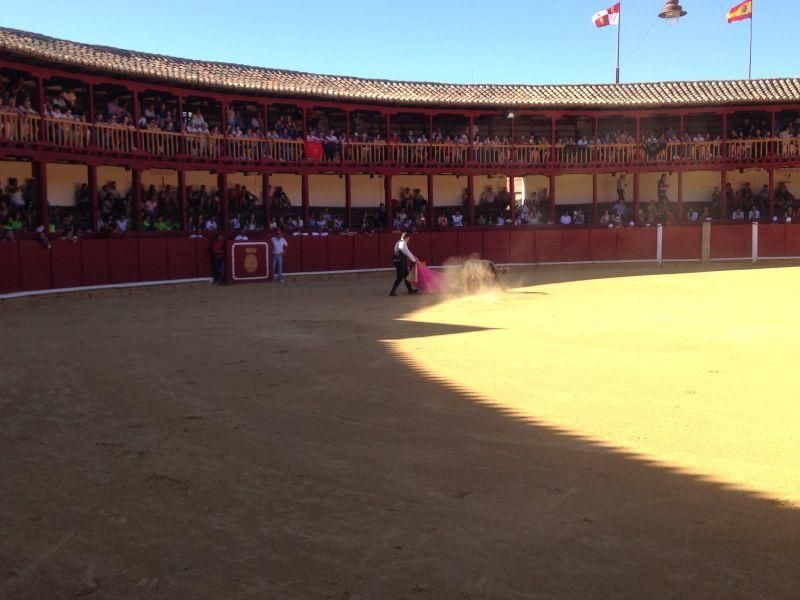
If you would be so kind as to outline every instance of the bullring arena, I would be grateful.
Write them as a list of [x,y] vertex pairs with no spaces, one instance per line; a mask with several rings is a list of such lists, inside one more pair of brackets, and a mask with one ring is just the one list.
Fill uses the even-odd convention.
[[[668,99],[659,83],[606,86],[564,86],[557,110],[543,100],[554,90],[525,85],[510,99],[505,90],[469,88],[459,105],[448,99],[446,85],[409,83],[392,98],[385,82],[371,81],[381,100],[358,96],[347,77],[324,82],[344,89],[337,99],[320,91],[312,75],[257,69],[248,88],[192,79],[192,62],[120,51],[1,29],[0,66],[3,84],[37,104],[36,114],[4,111],[0,172],[8,198],[27,185],[11,238],[0,244],[0,324],[8,350],[0,355],[0,599],[512,598],[797,598],[800,594],[800,448],[795,298],[800,294],[800,225],[793,220],[800,165],[793,138],[773,135],[800,117],[800,81],[682,83],[686,95]],[[418,257],[448,274],[468,255],[508,266],[499,289],[389,297],[396,218],[406,187],[425,191],[409,246]],[[202,112],[219,134],[121,126],[49,116],[54,96],[71,101],[85,114],[104,113],[110,103],[130,109],[134,124],[155,101],[180,114]],[[303,137],[234,137],[225,122],[233,114],[259,113],[262,129],[297,118]],[[479,131],[465,142],[388,141],[395,128],[459,130]],[[284,285],[271,280],[270,222],[289,224]],[[571,131],[591,131],[598,139],[627,127],[631,140],[598,143],[585,152],[558,142]],[[227,285],[212,285],[215,234],[204,223],[219,220]],[[347,133],[318,157],[311,130],[324,122]],[[600,221],[614,206],[621,172],[631,179],[620,222]],[[668,130],[712,133],[710,140],[643,142]],[[729,140],[728,131],[764,121],[771,130]],[[672,183],[667,200],[647,201],[662,173]],[[370,132],[371,141],[351,141],[355,121]],[[755,206],[764,214],[742,221],[731,213]],[[342,227],[309,225],[327,211]],[[202,73],[238,74],[236,65],[219,65]],[[486,182],[493,182],[492,202],[479,200]],[[580,214],[587,222],[561,223],[558,216]],[[282,206],[275,187],[298,201]],[[508,144],[479,141],[498,132]],[[733,181],[734,194],[712,195]]]

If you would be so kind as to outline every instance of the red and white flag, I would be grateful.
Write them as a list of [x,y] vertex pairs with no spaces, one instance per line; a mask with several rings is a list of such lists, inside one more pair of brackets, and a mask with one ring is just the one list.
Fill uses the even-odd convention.
[[618,25],[620,16],[620,3],[618,2],[611,7],[597,12],[592,18],[595,24],[598,28],[610,25]]

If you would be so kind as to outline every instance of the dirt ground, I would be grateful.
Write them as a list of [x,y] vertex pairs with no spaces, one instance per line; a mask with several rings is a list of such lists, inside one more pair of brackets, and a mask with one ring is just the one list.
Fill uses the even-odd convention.
[[[21,309],[0,310],[4,347],[0,363],[0,599],[389,599],[800,598],[800,435],[797,385],[796,269],[759,269],[670,276],[672,268],[540,268],[510,275],[517,288],[506,294],[452,299],[412,296],[387,297],[391,274],[317,279],[289,278],[287,284],[152,290],[98,298],[60,298]],[[706,361],[693,372],[681,353]],[[654,325],[632,310],[652,308]]]

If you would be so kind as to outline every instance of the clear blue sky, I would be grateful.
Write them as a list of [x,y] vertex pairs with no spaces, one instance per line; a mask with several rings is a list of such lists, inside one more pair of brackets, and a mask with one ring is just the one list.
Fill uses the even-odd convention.
[[[612,4],[614,0],[405,0],[397,2],[355,0],[287,2],[193,1],[176,10],[178,5],[166,1],[141,0],[106,11],[110,5],[84,0],[61,1],[39,0],[33,10],[5,10],[1,25],[79,41],[171,55],[323,73],[406,80],[466,83],[566,83],[613,81],[616,27],[595,28],[590,16]],[[657,17],[664,0],[622,0],[622,81],[734,79],[747,77],[748,21],[728,24],[724,15],[739,0],[681,0],[688,14],[674,29]],[[800,77],[799,39],[800,11],[797,0],[754,0],[753,77]]]

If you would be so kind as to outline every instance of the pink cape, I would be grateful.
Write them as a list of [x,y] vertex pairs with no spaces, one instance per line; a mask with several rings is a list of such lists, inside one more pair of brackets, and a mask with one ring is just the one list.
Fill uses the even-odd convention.
[[420,261],[417,264],[417,288],[428,293],[444,293],[447,286],[445,276],[441,273],[428,269],[426,265]]

